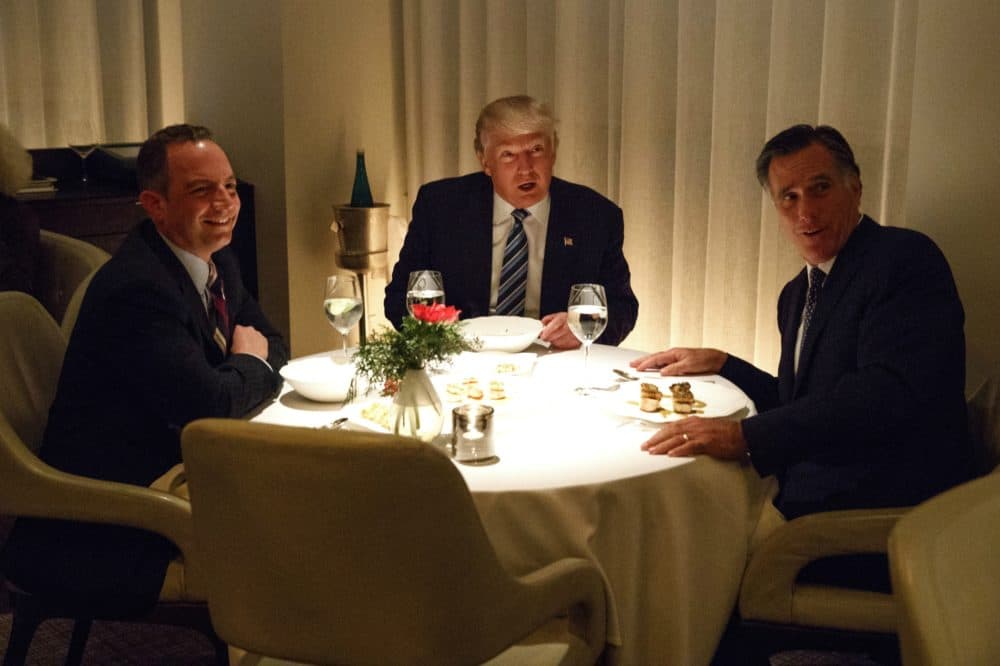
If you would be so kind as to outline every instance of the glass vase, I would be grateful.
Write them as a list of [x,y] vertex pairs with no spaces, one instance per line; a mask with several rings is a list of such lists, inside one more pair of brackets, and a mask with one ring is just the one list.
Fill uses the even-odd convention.
[[407,370],[393,399],[390,419],[394,433],[403,436],[415,437],[429,443],[440,434],[443,424],[443,410],[441,401],[425,370],[421,368]]

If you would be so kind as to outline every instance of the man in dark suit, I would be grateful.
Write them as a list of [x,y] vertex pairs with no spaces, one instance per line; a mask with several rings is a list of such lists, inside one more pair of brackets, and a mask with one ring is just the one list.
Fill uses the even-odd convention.
[[[398,328],[405,315],[409,272],[427,269],[442,273],[447,303],[461,309],[463,319],[504,313],[540,318],[544,325],[539,337],[557,348],[577,348],[580,343],[568,328],[566,308],[571,284],[589,282],[604,285],[608,303],[608,325],[598,342],[617,345],[634,328],[639,304],[630,286],[630,273],[623,251],[623,216],[620,208],[591,189],[552,177],[558,143],[555,122],[547,107],[526,95],[498,99],[483,108],[476,126],[475,149],[484,171],[423,185],[414,204],[412,221],[385,293],[385,315]],[[507,299],[503,277],[505,248],[522,230],[527,246],[521,290]]]
[[[159,131],[143,144],[136,162],[141,202],[150,218],[139,225],[91,281],[69,343],[40,456],[55,468],[85,476],[148,487],[181,461],[180,431],[188,422],[201,417],[240,417],[276,395],[283,383],[277,371],[287,362],[288,348],[244,287],[234,254],[228,248],[240,208],[234,173],[225,154],[205,128],[179,124]],[[163,538],[137,529],[21,518],[16,525],[5,552],[4,565],[8,578],[26,591],[104,601],[113,609],[140,607],[157,600],[174,547]]]
[[967,432],[964,393],[965,374],[964,313],[948,264],[934,242],[917,231],[881,226],[859,212],[861,189],[860,172],[849,145],[835,128],[798,125],[779,133],[766,144],[757,162],[758,178],[776,205],[782,228],[808,266],[783,288],[777,307],[782,349],[777,378],[738,358],[713,349],[672,349],[639,359],[632,364],[638,369],[659,368],[663,374],[718,373],[736,383],[754,400],[759,414],[741,421],[692,417],[666,425],[643,445],[649,452],[676,455],[705,454],[722,459],[749,459],[761,476],[776,475],[779,487],[774,503],[784,519],[826,510],[915,504],[969,477],[971,451]]

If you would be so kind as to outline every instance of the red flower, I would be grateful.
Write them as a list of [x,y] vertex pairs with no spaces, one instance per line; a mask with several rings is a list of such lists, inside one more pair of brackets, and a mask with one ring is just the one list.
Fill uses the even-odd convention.
[[440,304],[424,305],[415,303],[412,307],[412,313],[415,318],[428,323],[453,323],[457,321],[461,311],[452,306],[447,306]]

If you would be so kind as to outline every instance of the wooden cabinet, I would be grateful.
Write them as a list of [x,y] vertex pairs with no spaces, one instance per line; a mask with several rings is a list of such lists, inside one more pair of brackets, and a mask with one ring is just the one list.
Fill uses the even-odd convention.
[[[43,151],[33,151],[36,176],[49,175],[60,178],[57,192],[17,196],[19,201],[32,209],[38,219],[40,227],[87,241],[113,254],[121,244],[126,236],[146,215],[138,200],[138,192],[133,179],[103,177],[100,170],[91,169],[90,182],[82,183],[79,178],[79,158],[66,148],[68,156],[61,153],[62,149],[47,149]],[[258,293],[257,256],[256,252],[254,190],[253,185],[240,181],[237,188],[242,204],[231,246],[239,259],[245,285],[256,299]]]

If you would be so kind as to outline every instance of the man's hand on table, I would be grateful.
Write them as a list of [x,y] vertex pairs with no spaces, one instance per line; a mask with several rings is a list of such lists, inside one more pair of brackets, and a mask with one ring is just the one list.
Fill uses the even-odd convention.
[[642,444],[641,449],[653,454],[666,454],[672,456],[690,456],[704,454],[718,459],[729,460],[746,460],[748,451],[746,442],[743,437],[740,422],[721,418],[706,418],[691,416],[678,421],[666,423],[648,440]]
[[[703,454],[719,459],[732,460],[742,460],[747,457],[748,449],[739,422],[721,418],[705,418],[693,416],[681,420],[667,423],[642,445],[641,449],[653,454],[665,454],[673,456],[689,456]],[[713,374],[719,372],[729,356],[721,350],[709,348],[682,348],[678,347],[640,357],[631,361],[630,366],[640,371],[659,369],[661,375]]]
[[718,373],[729,355],[719,349],[703,348],[672,348],[667,350],[640,357],[631,361],[630,366],[640,371],[659,369],[661,375],[711,374]]
[[538,337],[542,340],[550,343],[553,348],[560,349],[575,349],[580,347],[581,343],[567,326],[567,312],[560,312],[546,315],[542,318],[543,328]]

